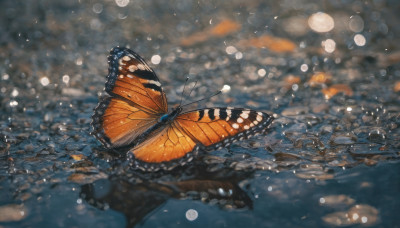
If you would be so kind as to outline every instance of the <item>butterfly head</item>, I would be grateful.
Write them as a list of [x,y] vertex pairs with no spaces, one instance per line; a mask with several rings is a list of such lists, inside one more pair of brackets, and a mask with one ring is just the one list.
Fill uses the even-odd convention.
[[161,122],[166,123],[174,120],[182,111],[183,110],[181,106],[176,107],[178,108],[173,109],[171,113],[167,114],[164,114],[164,115],[160,117],[159,122]]

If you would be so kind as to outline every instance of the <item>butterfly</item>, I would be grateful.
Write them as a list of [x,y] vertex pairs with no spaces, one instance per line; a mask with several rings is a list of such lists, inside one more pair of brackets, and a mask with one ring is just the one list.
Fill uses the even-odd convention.
[[150,66],[136,53],[128,48],[120,47],[114,47],[108,57],[109,71],[105,85],[106,97],[101,99],[92,116],[92,135],[96,138],[108,149],[127,151],[127,156],[131,166],[146,171],[169,170],[192,161],[198,153],[199,149],[212,150],[226,147],[236,141],[246,139],[259,133],[264,133],[274,118],[266,113],[242,108],[211,108],[201,109],[184,112],[181,105],[168,112],[168,107],[166,95],[157,76]]

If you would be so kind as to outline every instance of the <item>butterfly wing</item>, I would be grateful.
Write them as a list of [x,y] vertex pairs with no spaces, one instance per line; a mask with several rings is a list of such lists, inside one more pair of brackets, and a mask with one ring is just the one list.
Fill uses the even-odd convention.
[[157,119],[162,115],[167,112],[167,101],[158,78],[154,72],[140,56],[134,52],[126,48],[117,47],[112,49],[108,58],[109,62],[109,72],[105,86],[105,90],[110,96],[103,99],[95,109],[92,117],[93,135],[108,148],[117,148],[135,145],[141,135],[157,122]]
[[145,141],[132,149],[127,154],[133,156],[132,161],[132,165],[145,171],[156,171],[159,169],[169,170],[179,165],[183,165],[193,159],[193,155],[197,154],[198,147],[191,137],[179,126],[178,127],[174,121],[171,124],[154,134]]
[[140,109],[136,106],[132,106],[125,100],[117,98],[109,97],[100,102],[98,106],[95,109],[92,118],[92,123],[93,129],[92,134],[108,148],[115,148],[124,147],[129,145],[133,145],[136,139],[151,126],[157,122],[153,114]]
[[265,131],[274,118],[266,113],[243,109],[221,108],[208,109],[197,110],[181,114],[169,125],[158,133],[131,150],[128,154],[133,155],[134,159],[132,159],[135,167],[148,171],[154,171],[160,169],[171,169],[178,165],[184,164],[192,159],[200,147],[207,149],[217,149],[223,147],[228,146],[233,142],[244,139]]
[[159,80],[155,73],[141,57],[131,50],[126,48],[117,47],[112,49],[108,58],[109,64],[109,73],[107,77],[107,81],[105,87],[105,91],[113,97],[119,97],[127,100],[132,105],[141,107],[141,109],[153,113],[165,113],[168,111],[166,95],[164,93]]
[[259,112],[251,110],[234,108],[211,108],[209,109],[197,110],[185,113],[177,117],[176,122],[194,141],[207,149],[217,149],[228,146],[235,141],[246,139],[257,134],[265,132],[274,118],[271,116],[263,112]]

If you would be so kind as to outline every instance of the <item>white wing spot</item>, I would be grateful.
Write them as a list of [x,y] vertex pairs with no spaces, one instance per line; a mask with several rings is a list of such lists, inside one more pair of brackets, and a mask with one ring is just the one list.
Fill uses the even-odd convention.
[[241,115],[240,115],[243,119],[247,119],[249,116],[250,111],[246,110],[247,111],[242,111]]
[[133,79],[135,77],[133,75],[129,74],[128,73],[127,77]]
[[255,120],[256,121],[253,121],[254,126],[255,125],[258,125],[259,123],[259,122]]
[[214,109],[214,116],[219,118],[220,113],[220,109]]
[[132,59],[128,56],[124,56],[122,59],[125,61],[130,61]]
[[239,127],[240,126],[236,123],[232,124],[232,126],[234,129],[238,129]]
[[204,116],[208,116],[209,109],[204,109]]
[[122,75],[119,75],[119,78],[122,78],[120,79],[124,78],[124,75],[120,74]]
[[232,114],[231,109],[228,108],[226,111],[227,115],[226,121],[230,121],[229,120],[231,116],[231,112]]
[[128,68],[129,71],[131,72],[135,72],[138,68],[138,67],[134,65],[130,65]]
[[237,123],[243,123],[243,119],[239,117],[237,120]]
[[147,83],[153,84],[159,87],[161,87],[161,83],[157,81],[152,80],[148,80]]
[[251,128],[247,125],[245,125],[244,128],[245,130],[249,130],[247,129]]
[[123,59],[119,59],[119,65],[126,65],[123,61]]
[[262,121],[260,120],[264,119],[262,117],[262,113],[260,116],[260,112],[259,112],[256,118],[257,121],[260,122]]
[[256,126],[252,123],[250,123],[250,127],[253,127]]
[[146,70],[145,66],[143,64],[139,64],[138,63],[137,68],[143,71],[144,70]]

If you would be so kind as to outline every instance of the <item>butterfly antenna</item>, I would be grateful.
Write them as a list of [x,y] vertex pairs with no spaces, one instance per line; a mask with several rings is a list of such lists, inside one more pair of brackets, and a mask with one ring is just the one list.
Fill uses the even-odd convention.
[[181,106],[182,107],[193,104],[194,103],[200,102],[201,101],[210,99],[215,96],[220,94],[222,92],[221,90],[208,97],[203,98],[199,100],[192,102],[189,103]]
[[185,83],[181,94],[181,98],[179,106],[181,106],[183,100],[185,88],[189,78],[188,76],[185,81]]
[[188,97],[192,96],[191,95],[191,94],[195,88],[197,84],[198,81],[196,80],[194,85],[190,92]]

